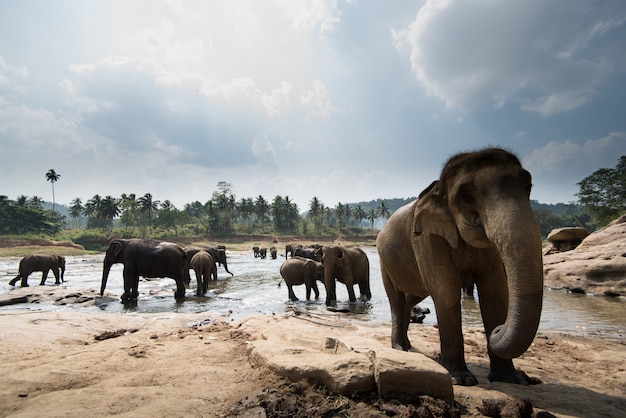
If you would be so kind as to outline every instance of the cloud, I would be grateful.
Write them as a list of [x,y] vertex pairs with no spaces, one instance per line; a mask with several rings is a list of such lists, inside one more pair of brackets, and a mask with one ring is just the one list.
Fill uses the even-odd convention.
[[602,167],[603,162],[614,160],[616,164],[620,156],[626,155],[626,132],[613,132],[602,138],[588,140],[580,144],[567,140],[562,142],[550,141],[546,145],[535,150],[524,159],[524,165],[532,172],[539,174],[561,173],[566,172],[588,175],[600,168],[614,168],[612,167]]
[[[411,23],[403,29],[392,31],[396,48],[409,54],[412,70],[420,85],[427,94],[443,101],[447,107],[470,111],[486,106],[502,106],[510,102],[516,104],[525,110],[547,116],[579,108],[589,103],[609,76],[620,69],[624,44],[626,14],[620,2],[579,2],[575,4],[565,0],[546,2],[538,0],[519,2],[470,2],[459,0],[428,0]],[[604,50],[599,51],[595,45],[601,40],[605,42]]]

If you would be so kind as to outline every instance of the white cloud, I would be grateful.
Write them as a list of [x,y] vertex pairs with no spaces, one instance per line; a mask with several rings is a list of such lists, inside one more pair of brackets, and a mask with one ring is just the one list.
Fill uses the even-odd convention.
[[562,142],[550,141],[544,146],[533,151],[528,157],[524,158],[524,165],[532,172],[537,174],[566,173],[574,172],[583,176],[578,181],[592,172],[600,168],[613,168],[611,167],[600,167],[604,162],[613,160],[617,161],[621,155],[626,155],[626,132],[613,132],[602,138],[588,140],[580,144],[567,140]]
[[623,60],[618,48],[623,46],[623,41],[607,42],[610,52],[604,51],[602,59],[598,58],[594,42],[614,31],[623,31],[626,14],[619,2],[579,2],[575,4],[564,0],[549,1],[533,0],[521,2],[470,2],[462,0],[428,0],[408,27],[392,32],[396,48],[409,52],[412,69],[419,83],[426,93],[443,101],[447,107],[471,111],[486,105],[499,106],[512,102],[527,110],[547,116],[579,108],[590,101],[598,88]]
[[307,114],[307,118],[311,117],[326,118],[330,117],[333,111],[337,110],[332,104],[332,103],[328,97],[328,91],[322,80],[314,80],[310,90],[304,91],[300,98],[300,102],[311,109]]

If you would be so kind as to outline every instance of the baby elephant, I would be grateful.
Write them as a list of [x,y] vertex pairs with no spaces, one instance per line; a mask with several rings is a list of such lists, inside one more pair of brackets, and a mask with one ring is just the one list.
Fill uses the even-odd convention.
[[65,262],[66,263],[65,257],[56,255],[44,254],[32,254],[24,257],[20,262],[18,275],[8,283],[13,286],[21,279],[21,287],[28,287],[28,276],[35,271],[39,271],[43,272],[40,285],[44,285],[50,270],[52,270],[55,277],[55,284],[59,284],[64,281]]
[[301,257],[294,257],[283,262],[280,269],[280,273],[288,287],[288,294],[291,301],[296,301],[300,300],[295,295],[291,286],[305,284],[306,288],[306,299],[310,301],[311,289],[313,289],[316,299],[319,298],[319,291],[316,282],[318,280],[323,282],[324,278],[324,268],[321,262]]
[[191,258],[190,267],[194,270],[197,281],[197,287],[196,294],[199,296],[206,294],[208,290],[208,283],[211,279],[211,275],[215,265],[215,260],[207,251],[199,251]]

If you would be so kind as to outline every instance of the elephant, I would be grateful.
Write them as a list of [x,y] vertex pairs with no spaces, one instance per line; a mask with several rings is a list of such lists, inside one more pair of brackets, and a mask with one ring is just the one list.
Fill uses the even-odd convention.
[[277,251],[276,247],[271,247],[270,250],[270,255],[272,259],[276,259],[277,257]]
[[476,385],[477,380],[465,363],[461,319],[461,290],[473,283],[477,287],[490,360],[489,380],[521,384],[531,384],[529,376],[514,368],[512,359],[524,353],[533,341],[539,324],[543,292],[542,243],[538,222],[530,205],[531,175],[524,169],[516,156],[502,149],[489,148],[483,150],[455,155],[447,161],[438,180],[425,189],[416,200],[398,209],[388,220],[378,235],[376,244],[379,255],[382,279],[391,309],[391,343],[393,348],[407,351],[412,349],[407,333],[412,307],[430,295],[435,305],[440,337],[441,363],[449,371],[453,384]]
[[195,273],[197,281],[197,287],[196,294],[199,296],[205,295],[208,290],[208,284],[215,269],[215,261],[211,254],[203,250],[202,250],[195,253],[190,260],[190,265]]
[[55,284],[61,284],[64,280],[64,274],[66,261],[64,256],[45,254],[32,254],[26,256],[20,261],[19,266],[18,275],[9,282],[11,286],[15,285],[17,281],[21,279],[21,287],[28,287],[28,276],[35,271],[42,271],[42,278],[39,285],[44,285],[50,270],[52,271],[55,277]]
[[287,259],[290,253],[292,258],[294,255],[295,250],[298,248],[302,248],[302,246],[301,245],[293,244],[288,244],[286,245],[285,258]]
[[214,260],[214,264],[212,272],[212,276],[214,280],[217,280],[217,265],[219,264],[223,265],[226,271],[232,276],[235,275],[229,271],[225,249],[214,247],[197,247],[186,247],[184,250],[187,255],[184,266],[185,283],[189,285],[191,281],[191,277],[189,271],[191,267],[190,262],[191,258],[199,251],[204,251],[208,252],[212,256]]
[[371,299],[369,261],[367,256],[360,248],[354,247],[344,247],[331,245],[321,247],[316,254],[317,259],[321,260],[324,267],[324,282],[327,294],[326,299],[326,305],[331,306],[336,305],[336,287],[335,278],[346,285],[350,302],[356,302],[356,299],[353,286],[358,284],[361,298]]
[[121,297],[122,302],[127,302],[138,297],[138,290],[139,276],[151,278],[160,277],[170,277],[176,281],[177,288],[175,292],[175,298],[180,299],[185,297],[184,264],[188,254],[177,244],[148,239],[112,239],[108,246],[103,264],[103,270],[100,294],[102,296],[106,287],[108,277],[112,264],[123,263],[124,292]]
[[265,259],[267,255],[267,249],[266,247],[262,247],[260,248],[259,249],[259,255],[258,257],[262,259]]
[[254,246],[253,248],[252,246],[254,257],[257,258],[260,256],[259,251],[260,251],[260,247],[256,246]]
[[292,287],[296,285],[306,284],[306,299],[310,301],[311,291],[312,288],[317,300],[319,297],[319,291],[317,285],[318,280],[323,282],[324,278],[324,268],[321,262],[316,261],[309,259],[296,256],[283,262],[280,268],[280,273],[288,287],[288,295],[291,301],[296,301],[300,300],[294,294]]
[[317,251],[318,253],[319,248],[313,247],[309,247],[305,248],[301,247],[299,247],[294,250],[294,256],[297,256],[306,258],[317,261],[320,261],[317,256]]

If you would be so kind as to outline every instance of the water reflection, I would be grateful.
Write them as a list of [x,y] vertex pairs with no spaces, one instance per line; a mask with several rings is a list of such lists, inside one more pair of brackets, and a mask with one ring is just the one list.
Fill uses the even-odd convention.
[[[199,312],[210,311],[222,313],[235,320],[259,313],[266,314],[277,314],[297,308],[312,310],[326,310],[324,301],[325,294],[323,284],[319,284],[320,300],[305,301],[305,286],[294,286],[294,292],[302,300],[294,303],[289,300],[287,288],[280,277],[279,270],[284,258],[262,260],[254,257],[251,252],[229,252],[229,268],[234,274],[233,278],[218,267],[218,280],[209,282],[209,291],[206,296],[195,296],[195,277],[183,302],[174,298],[175,282],[170,278],[142,280],[139,285],[140,296],[136,303],[125,305],[120,302],[119,297],[123,292],[122,265],[114,265],[110,273],[107,290],[108,297],[98,298],[94,308],[82,308],[108,312]],[[556,291],[545,291],[540,330],[560,330],[572,332],[626,333],[626,301],[622,298],[593,297]],[[374,247],[364,248],[369,258],[370,264],[372,299],[366,302],[349,303],[345,285],[337,283],[338,310],[343,314],[362,321],[390,322],[390,309],[381,279],[378,255]],[[65,276],[66,282],[60,286],[73,291],[84,291],[89,289],[99,293],[103,255],[96,256],[68,257]],[[13,288],[7,282],[17,274],[19,258],[2,258],[0,264],[0,294],[11,292]],[[476,294],[475,298],[465,297],[462,302],[463,325],[483,327]],[[428,298],[419,305],[432,311],[424,319],[424,324],[432,325],[436,324],[435,308],[432,299]],[[72,306],[40,306],[24,305],[4,307],[0,309],[48,309],[52,310],[79,309]],[[35,291],[41,275],[35,273],[29,279]]]

